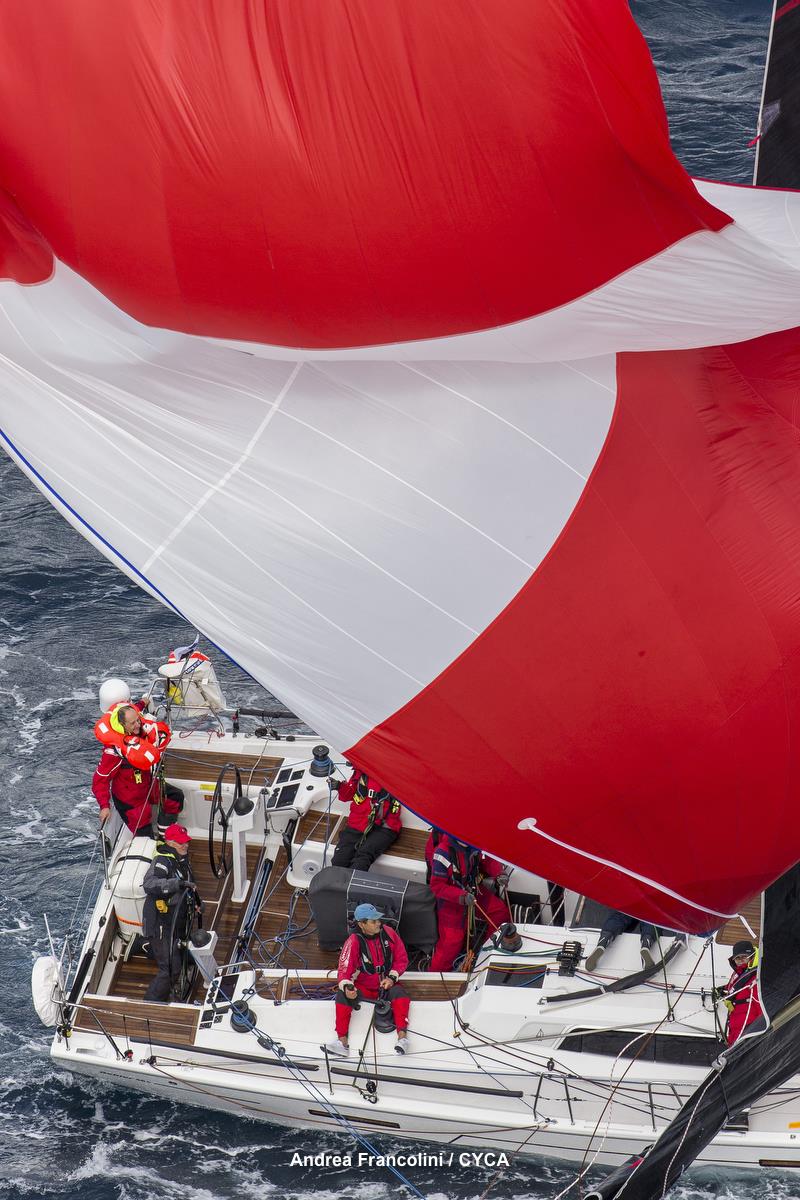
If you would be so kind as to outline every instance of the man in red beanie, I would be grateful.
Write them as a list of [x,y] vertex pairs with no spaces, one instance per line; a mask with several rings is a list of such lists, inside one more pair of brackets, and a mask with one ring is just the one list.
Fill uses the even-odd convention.
[[190,892],[196,890],[189,860],[190,838],[185,826],[173,823],[165,831],[163,841],[156,842],[156,853],[143,881],[146,896],[143,919],[143,935],[149,939],[150,950],[159,970],[143,996],[146,1001],[168,1002],[181,973],[182,954],[179,942],[184,929]]

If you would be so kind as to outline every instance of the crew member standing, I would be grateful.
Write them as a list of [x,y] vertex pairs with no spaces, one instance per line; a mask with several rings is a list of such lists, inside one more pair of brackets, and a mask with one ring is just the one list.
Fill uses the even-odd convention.
[[408,1048],[407,1032],[410,998],[397,981],[408,966],[408,955],[401,938],[391,927],[382,925],[384,917],[372,904],[364,903],[355,907],[354,918],[357,928],[344,943],[338,964],[338,984],[335,999],[335,1027],[337,1038],[326,1047],[331,1054],[341,1057],[349,1056],[348,1033],[353,1009],[358,1007],[359,996],[375,1003],[382,995],[390,1001],[397,1031],[396,1052],[404,1055]]
[[[122,703],[112,706],[95,726],[95,734],[105,747],[92,781],[92,791],[100,808],[100,822],[103,826],[110,814],[112,802],[130,831],[141,836],[150,836],[153,809],[160,806],[163,813],[174,820],[183,808],[184,793],[169,783],[162,784],[154,767],[149,766],[147,754],[157,762],[156,756],[148,749],[156,722],[143,719],[144,701],[133,703]],[[142,758],[135,766],[127,756],[134,753],[134,748],[141,752]]]
[[338,786],[338,798],[351,804],[346,826],[340,835],[332,861],[332,866],[351,867],[357,870],[368,871],[373,862],[388,850],[397,838],[402,828],[400,813],[401,803],[374,778],[356,771],[349,780]]
[[507,869],[501,862],[484,854],[479,850],[446,834],[439,834],[432,856],[430,886],[436,898],[438,930],[438,938],[429,969],[433,971],[449,971],[464,947],[468,929],[475,919],[486,921],[490,933],[512,919],[505,895],[509,877]]
[[728,1045],[733,1045],[744,1032],[754,1024],[763,1014],[758,992],[758,952],[751,942],[743,940],[734,944],[729,961],[733,972],[722,993],[722,998],[728,1011],[728,1016],[725,1034]]
[[145,1001],[168,1002],[181,973],[182,953],[179,943],[186,919],[186,907],[190,901],[188,893],[195,885],[188,856],[190,839],[185,826],[173,824],[166,829],[163,840],[156,843],[156,853],[143,881],[143,887],[146,895],[143,918],[143,934],[149,941],[151,953],[159,969],[144,995]]

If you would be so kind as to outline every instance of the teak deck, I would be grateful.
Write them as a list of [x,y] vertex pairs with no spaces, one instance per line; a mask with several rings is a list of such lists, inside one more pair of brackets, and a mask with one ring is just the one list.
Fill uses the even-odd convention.
[[[201,756],[191,751],[172,747],[164,755],[165,775],[170,780],[184,780],[214,783],[222,769],[232,761],[231,755],[225,752],[203,751]],[[235,765],[239,768],[243,785],[247,786],[252,773],[252,783],[258,786],[271,785],[284,759],[252,754],[235,756]],[[231,769],[225,776],[225,782],[233,784],[235,774]]]
[[[170,1004],[151,1003],[127,999],[88,995],[83,999],[75,1014],[74,1027],[81,1030],[107,1034],[126,1043],[129,1038],[159,1042],[172,1042],[188,1046],[193,1044],[197,1031],[201,1011],[198,1007]],[[127,1049],[127,1043],[119,1048]]]
[[[731,945],[740,940],[754,940],[738,916],[721,927],[717,935],[717,942],[724,945]],[[760,934],[761,906],[761,897],[757,896],[742,908],[742,914],[749,924],[754,932],[756,942]]]

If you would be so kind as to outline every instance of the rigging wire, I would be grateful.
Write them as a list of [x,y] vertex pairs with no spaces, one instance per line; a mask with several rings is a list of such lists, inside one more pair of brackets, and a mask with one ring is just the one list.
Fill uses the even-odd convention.
[[[272,1050],[285,1065],[296,1081],[319,1103],[323,1106],[328,1114],[346,1129],[348,1133],[372,1155],[376,1157],[382,1157],[377,1149],[327,1097],[303,1072],[292,1060],[285,1057],[285,1049],[263,1030],[259,1028],[252,1013],[248,1012],[247,1016],[242,1017],[243,1023],[254,1036],[262,1048]],[[407,1177],[392,1164],[387,1162],[385,1167],[410,1191],[421,1200],[426,1200],[425,1196]]]
[[[581,1183],[586,1174],[596,1161],[608,1136],[608,1132],[604,1133],[595,1152],[590,1161],[586,1162],[590,1147],[596,1135],[603,1117],[609,1106],[613,1102],[617,1088],[623,1081],[646,1047],[661,1027],[668,1019],[671,1008],[644,1040],[638,1053],[630,1060],[617,1085],[611,1092],[590,1136],[576,1177],[571,1184],[557,1195],[553,1200],[561,1200],[572,1187]],[[690,983],[704,957],[706,951],[712,943],[713,938],[708,938],[702,952],[699,956],[688,978],[685,987]],[[615,1065],[624,1050],[617,1055]],[[676,999],[681,999],[683,988]]]

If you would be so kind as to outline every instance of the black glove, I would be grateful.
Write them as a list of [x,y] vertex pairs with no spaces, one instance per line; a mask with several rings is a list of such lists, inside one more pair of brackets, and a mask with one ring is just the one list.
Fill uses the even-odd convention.
[[472,908],[475,904],[475,896],[468,892],[462,892],[458,902],[466,908]]
[[178,887],[183,890],[187,890],[191,889],[196,891],[196,887],[195,883],[188,880],[180,879]]
[[720,986],[713,988],[711,995],[713,1001],[717,1002],[725,998],[725,988]]

